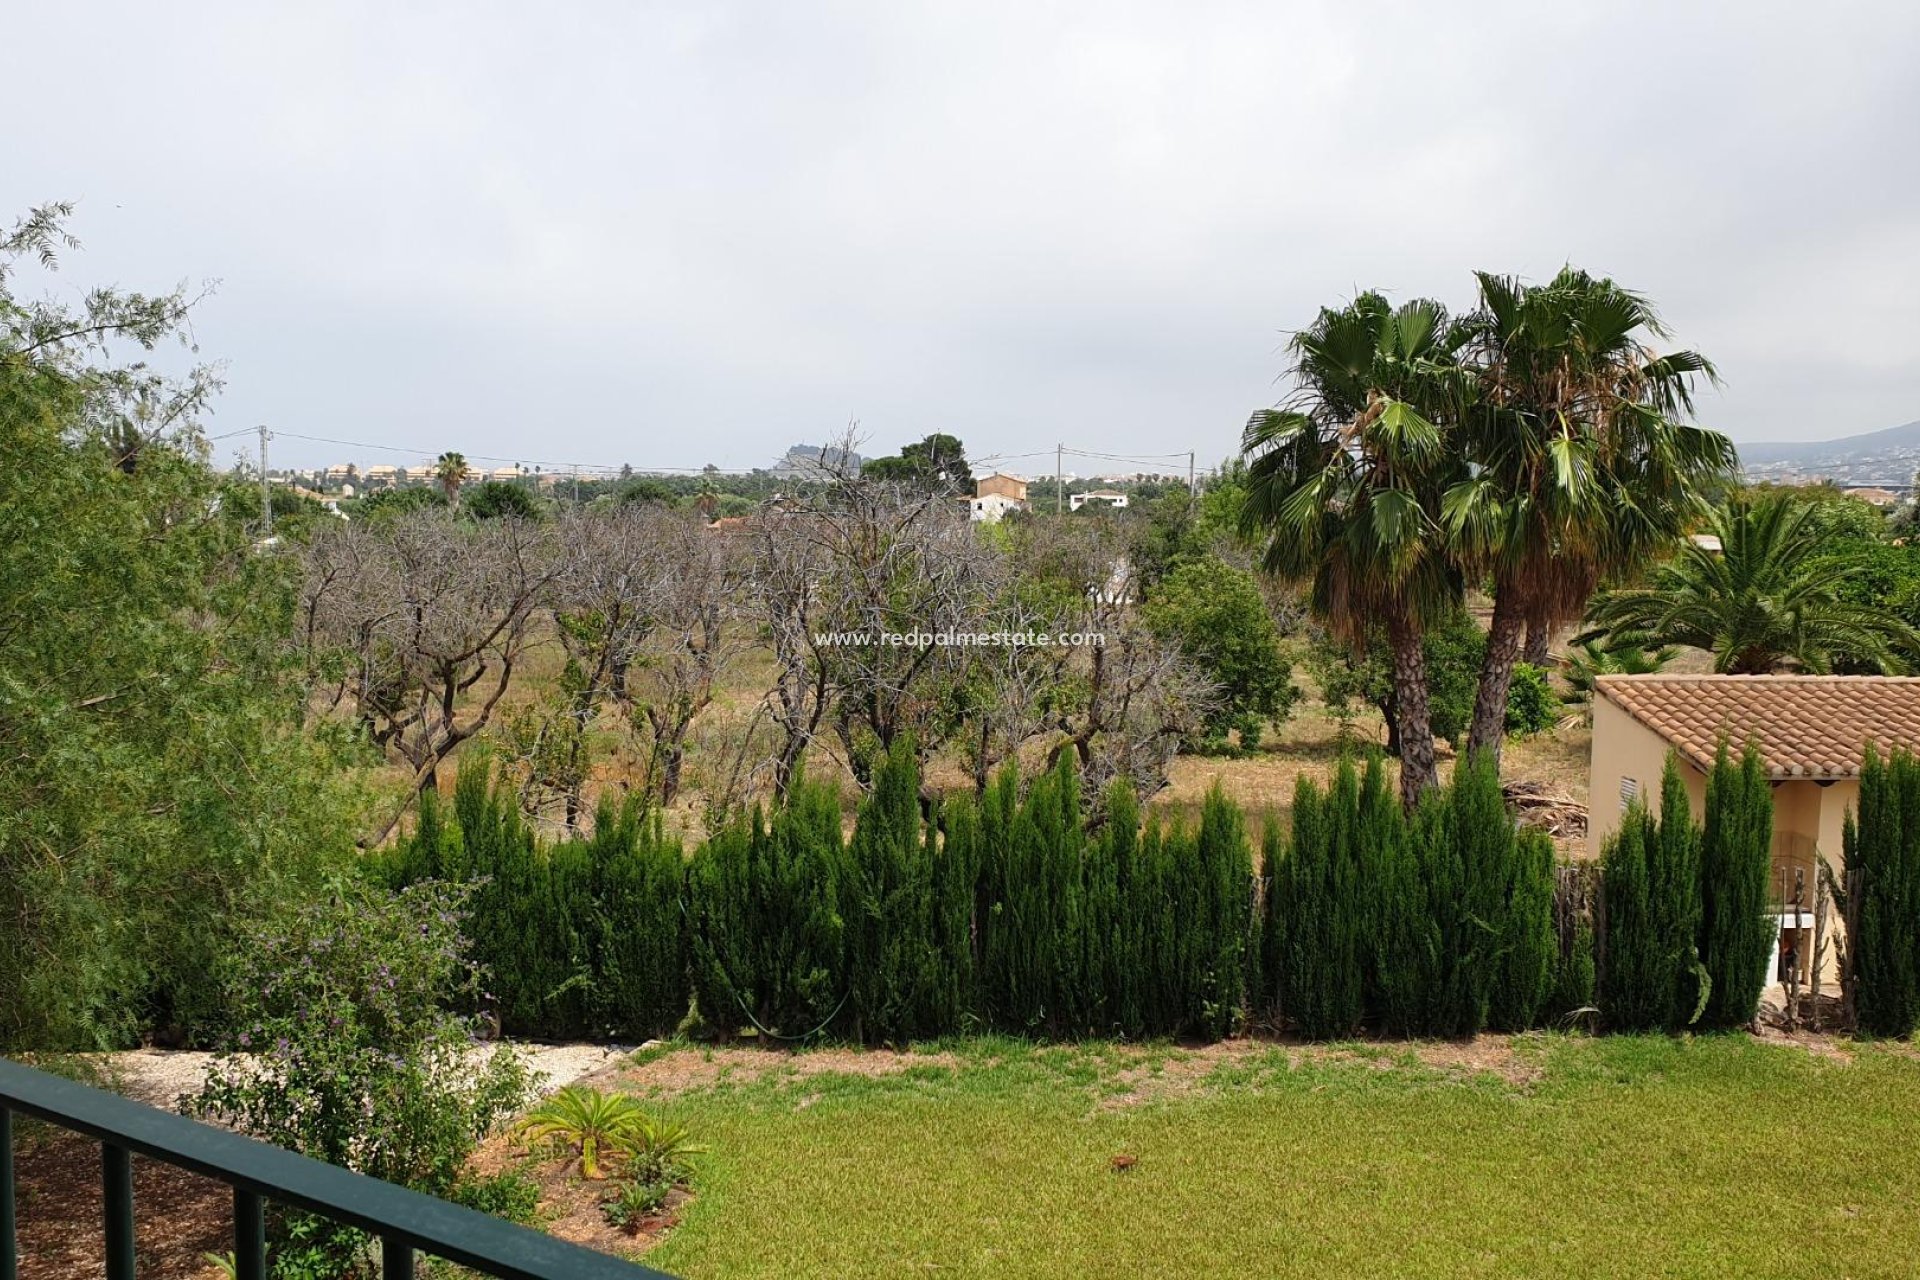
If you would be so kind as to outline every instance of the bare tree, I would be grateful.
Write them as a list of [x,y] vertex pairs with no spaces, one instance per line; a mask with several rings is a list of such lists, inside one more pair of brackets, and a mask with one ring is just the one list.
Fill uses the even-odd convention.
[[658,603],[670,580],[669,558],[662,554],[663,514],[638,506],[623,506],[606,513],[572,512],[558,527],[559,565],[548,596],[555,632],[568,658],[561,678],[562,722],[566,743],[563,769],[565,822],[569,830],[577,828],[583,803],[588,730],[609,700],[629,711],[633,702],[632,677],[659,619]]
[[785,791],[802,751],[828,726],[855,777],[864,779],[874,753],[911,734],[923,752],[932,750],[954,729],[953,698],[969,657],[952,636],[979,631],[990,594],[995,553],[980,541],[953,493],[914,491],[839,469],[808,501],[775,503],[756,517],[752,592],[773,645],[777,674],[769,701],[783,741],[773,769],[776,788]]
[[1181,741],[1196,731],[1215,692],[1210,682],[1170,643],[1153,634],[1139,619],[1136,608],[1141,587],[1126,528],[1120,521],[1097,517],[1089,520],[1037,522],[1022,530],[1016,542],[1017,573],[1032,588],[1050,589],[1054,605],[1051,652],[1054,668],[1042,685],[1055,691],[1048,707],[1056,739],[1049,752],[1050,762],[1070,751],[1078,762],[1088,795],[1097,798],[1112,779],[1126,777],[1143,800],[1166,787],[1168,769]]
[[[381,527],[356,524],[324,527],[314,541],[303,609],[310,648],[308,666],[317,676],[332,671],[337,682],[331,702],[347,701],[372,738],[412,769],[414,792],[433,784],[440,761],[490,723],[530,639],[530,619],[557,568],[550,538],[539,527],[507,519],[470,527],[434,513],[420,513]],[[395,814],[372,843],[384,840],[405,810]]]
[[764,625],[775,665],[774,683],[765,700],[778,739],[770,762],[771,782],[777,794],[785,797],[807,747],[814,741],[829,704],[829,669],[820,652],[828,643],[822,630],[827,614],[822,588],[829,560],[822,545],[801,528],[814,517],[774,504],[756,516],[751,532],[752,563],[749,589],[758,620]]
[[647,782],[662,805],[672,804],[680,788],[690,725],[712,703],[715,681],[743,647],[746,630],[737,620],[742,612],[740,586],[749,551],[739,533],[709,526],[699,514],[663,512],[654,525],[661,572],[650,610],[655,623],[642,710],[652,736]]

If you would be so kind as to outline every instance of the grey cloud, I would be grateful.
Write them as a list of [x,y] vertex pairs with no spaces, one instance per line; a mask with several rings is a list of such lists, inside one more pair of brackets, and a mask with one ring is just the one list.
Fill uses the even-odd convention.
[[[1830,436],[1877,429],[1920,415],[1920,180],[1910,122],[1920,118],[1920,15],[1909,4],[1789,5],[717,4],[157,6],[114,3],[38,7],[11,19],[12,89],[33,127],[13,132],[0,187],[6,209],[77,196],[87,248],[68,278],[150,286],[203,275],[224,281],[196,323],[204,349],[231,361],[218,429],[266,421],[285,431],[546,461],[751,466],[859,416],[877,448],[947,429],[984,454],[1072,443],[1119,452],[1230,452],[1248,410],[1275,399],[1282,333],[1359,287],[1468,302],[1474,267],[1544,275],[1571,260],[1653,294],[1684,341],[1714,355],[1728,381],[1702,414],[1740,439]],[[289,461],[332,462],[344,450],[285,442]]]

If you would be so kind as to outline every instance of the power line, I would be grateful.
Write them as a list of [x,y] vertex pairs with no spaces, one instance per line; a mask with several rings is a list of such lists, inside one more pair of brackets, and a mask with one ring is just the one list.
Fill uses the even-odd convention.
[[[530,462],[525,455],[486,455],[477,453],[464,456],[480,461],[533,465],[556,471],[574,470],[616,473],[629,464],[603,464],[535,459]],[[438,456],[435,450],[316,436],[276,429],[274,434],[279,437],[333,445],[346,448],[365,449],[429,458]],[[634,466],[634,471],[702,473],[705,467],[656,466],[642,467]]]
[[[544,472],[582,472],[614,475],[626,469],[641,473],[698,475],[706,471],[706,467],[611,464],[530,459],[523,455],[490,455],[474,453],[462,455],[477,461],[539,467]],[[1063,446],[1058,449],[984,455],[972,461],[981,464],[992,464],[1044,457],[1050,453],[1088,459],[1130,463],[1144,467],[1187,458],[1191,451],[1176,451],[1163,454],[1125,455]],[[431,459],[441,452],[432,449],[326,437],[276,429],[273,434],[280,438]],[[208,438],[211,443],[254,432],[254,427]]]

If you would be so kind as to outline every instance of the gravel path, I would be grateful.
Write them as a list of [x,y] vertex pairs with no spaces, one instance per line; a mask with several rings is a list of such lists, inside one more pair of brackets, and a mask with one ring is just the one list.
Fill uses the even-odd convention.
[[[137,1100],[171,1110],[182,1094],[196,1093],[204,1086],[214,1055],[206,1051],[141,1049],[103,1055],[122,1093]],[[548,1094],[621,1060],[634,1051],[634,1046],[573,1043],[517,1043],[537,1077],[536,1094]]]

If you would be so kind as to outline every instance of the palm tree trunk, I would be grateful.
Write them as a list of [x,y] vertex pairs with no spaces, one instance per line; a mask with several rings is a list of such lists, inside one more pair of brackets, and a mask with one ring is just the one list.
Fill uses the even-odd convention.
[[1401,796],[1404,805],[1411,810],[1423,792],[1438,783],[1429,707],[1429,696],[1422,629],[1404,615],[1389,619],[1388,630],[1392,654],[1394,686],[1394,723],[1397,731],[1401,769]]
[[1525,619],[1511,589],[1502,584],[1496,591],[1494,609],[1469,732],[1467,750],[1470,755],[1486,754],[1497,766],[1504,737],[1509,688],[1526,629]]
[[1536,667],[1545,668],[1550,660],[1551,625],[1541,620],[1533,620],[1528,625],[1522,660],[1527,663]]

